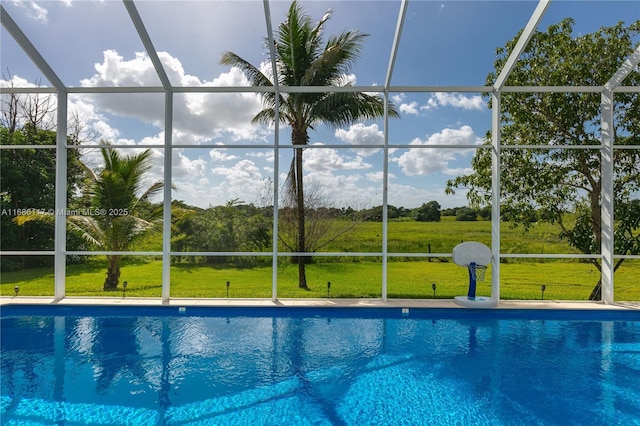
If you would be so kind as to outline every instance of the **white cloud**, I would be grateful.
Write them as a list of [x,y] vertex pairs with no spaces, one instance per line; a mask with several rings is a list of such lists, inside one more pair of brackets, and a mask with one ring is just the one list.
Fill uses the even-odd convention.
[[[181,85],[188,86],[194,85],[197,86],[202,85],[198,77],[186,74],[181,62],[166,52],[162,52],[158,52],[158,56],[166,72],[170,82]],[[135,54],[139,55],[140,53]]]
[[[422,175],[427,175],[437,173],[443,173],[452,175],[457,174],[456,169],[449,170],[449,163],[468,153],[468,149],[424,148],[412,148],[404,152],[398,157],[389,159],[397,163],[405,174],[409,176]],[[459,129],[444,129],[439,133],[432,134],[424,141],[415,138],[410,144],[415,145],[427,146],[432,145],[476,145],[481,143],[481,138],[477,137],[470,126],[463,126]]]
[[105,121],[99,120],[96,116],[92,116],[92,117],[88,123],[89,129],[95,132],[96,135],[98,135],[98,141],[104,140],[105,141],[113,142],[118,140],[120,134],[119,130],[111,126]]
[[158,134],[153,136],[146,136],[141,139],[138,143],[140,145],[162,145],[164,142],[164,132],[162,132]]
[[250,152],[246,155],[257,159],[263,159],[269,163],[273,164],[275,155],[273,150],[268,150],[266,151],[256,151]]
[[224,149],[217,148],[209,151],[209,155],[210,159],[214,162],[219,162],[237,160],[238,156],[230,154]]
[[393,102],[397,104],[401,104],[406,97],[407,96],[403,93],[399,93],[391,96],[391,98]]
[[304,151],[303,157],[305,170],[310,173],[325,172],[339,170],[360,170],[372,168],[371,164],[364,162],[361,156],[357,155],[353,158],[341,155],[339,155],[337,150],[332,148],[318,148],[316,149],[308,149]]
[[414,101],[408,104],[404,103],[400,105],[399,110],[399,111],[404,113],[409,114],[417,115],[419,111],[418,110],[418,103]]
[[0,79],[0,87],[4,88],[13,87],[36,87],[36,85],[27,81],[26,79],[13,75],[10,80],[8,80]]
[[183,201],[188,205],[206,208],[210,205],[219,205],[224,204],[225,200],[221,198],[219,203],[217,199],[212,199],[212,195],[217,193],[217,190],[209,184],[209,180],[206,178],[202,178],[197,181],[187,179],[174,182],[175,190],[172,194],[174,199]]
[[[341,155],[347,151],[328,148],[314,148],[306,149],[303,153],[305,177],[305,188],[318,188],[322,195],[322,202],[335,206],[347,206],[363,208],[372,205],[374,199],[380,205],[382,189],[380,174],[376,172],[363,174],[363,171],[371,170],[373,166],[369,163],[365,162],[360,155],[351,156]],[[283,183],[286,178],[286,171],[282,169],[278,182]]]
[[35,1],[13,0],[12,4],[24,10],[27,17],[39,23],[48,23],[48,10],[40,5]]
[[119,138],[120,134],[119,130],[111,126],[108,122],[107,118],[98,112],[94,103],[85,97],[71,95],[68,99],[68,103],[69,117],[77,116],[81,121],[79,124],[82,128],[79,136],[81,140],[89,142],[96,142],[103,140],[114,142]]
[[404,174],[409,176],[422,175],[427,175],[439,172],[447,168],[447,161],[443,158],[444,150],[426,149],[412,149],[402,154],[399,158],[392,160],[397,162],[401,168]]
[[208,144],[212,143],[212,138],[207,136],[203,136],[184,131],[184,130],[174,128],[173,131],[172,141],[172,145],[195,145],[207,143]]
[[[352,145],[384,145],[384,133],[379,129],[377,124],[366,126],[362,123],[358,123],[350,126],[349,130],[339,129],[335,130],[335,137]],[[358,154],[365,156],[372,155],[379,151],[378,149],[364,148],[362,149],[354,149]]]
[[192,160],[178,150],[173,150],[172,155],[172,160],[173,164],[172,171],[172,176],[177,179],[184,178],[194,179],[198,177],[202,177],[205,175],[206,167],[206,161],[200,158]]
[[229,167],[216,166],[204,158],[190,159],[182,155],[177,160],[174,156],[174,181],[177,190],[174,194],[174,198],[182,200],[188,204],[205,208],[209,206],[223,205],[232,200],[237,200],[247,203],[255,203],[259,198],[259,193],[263,190],[266,177],[261,172],[261,168],[252,161],[244,159],[237,162]]
[[[243,159],[235,164],[231,167],[216,167],[212,169],[212,173],[223,178],[223,181],[218,181],[217,185],[209,187],[209,193],[204,199],[209,200],[212,205],[220,205],[232,200],[237,200],[248,203],[252,203],[259,199],[259,194],[263,189],[266,176],[262,175],[260,167],[250,160]],[[201,204],[203,200],[198,200],[197,203]]]
[[146,53],[138,52],[135,53],[135,58],[127,61],[115,50],[107,50],[103,52],[103,63],[94,63],[94,67],[97,73],[90,78],[81,80],[81,87],[134,86],[153,85],[157,86],[161,84],[158,76],[151,62]]
[[445,128],[441,132],[430,135],[424,144],[429,145],[438,145],[442,144],[451,145],[478,145],[482,144],[482,139],[476,135],[471,127],[467,125],[463,125],[458,129]]
[[[205,141],[211,138],[230,135],[233,141],[241,140],[260,141],[266,140],[265,130],[256,125],[251,124],[251,119],[263,108],[258,93],[220,93],[214,94],[192,93],[175,95],[173,125],[175,130],[184,136],[191,134],[187,139]],[[161,84],[156,72],[146,53],[136,53],[132,59],[125,59],[114,50],[103,51],[103,62],[95,64],[96,74],[89,78],[81,80],[82,87],[125,86],[157,86]],[[87,102],[93,103],[97,110],[103,110],[121,116],[137,118],[161,129],[164,124],[164,96],[160,94],[101,94],[83,95]],[[239,68],[233,68],[210,81],[200,81],[199,78],[186,73],[180,61],[165,52],[158,52],[159,56],[166,69],[172,83],[177,86],[248,86],[249,82]]]
[[423,110],[431,110],[440,107],[449,107],[460,108],[466,110],[478,110],[480,111],[486,109],[486,104],[480,95],[466,96],[459,93],[445,93],[439,92],[431,95],[426,104],[420,107]]
[[392,101],[399,106],[399,111],[406,114],[416,115],[421,111],[430,111],[438,108],[445,107],[457,108],[465,110],[476,110],[481,111],[487,109],[486,104],[480,95],[468,96],[459,93],[443,92],[438,92],[432,94],[424,105],[419,105],[417,101],[405,102],[406,94],[402,93],[396,94],[391,97]]
[[244,188],[254,185],[256,181],[259,181],[263,179],[259,167],[257,167],[255,163],[249,160],[245,159],[241,160],[231,167],[214,167],[212,171],[217,175],[224,176],[227,182],[241,192]]
[[[377,171],[375,172],[368,173],[367,172],[366,177],[369,181],[377,183],[382,183],[383,181],[383,175],[384,177],[383,171]],[[395,179],[395,175],[391,173],[388,173],[388,180],[390,181],[393,179]]]
[[323,196],[323,202],[330,206],[343,207],[350,206],[357,209],[368,207],[381,204],[382,185],[376,182],[369,183],[363,180],[363,176],[357,173],[342,174],[334,173],[330,171],[323,171],[310,174],[305,178],[305,187],[309,189],[312,188],[318,188]]

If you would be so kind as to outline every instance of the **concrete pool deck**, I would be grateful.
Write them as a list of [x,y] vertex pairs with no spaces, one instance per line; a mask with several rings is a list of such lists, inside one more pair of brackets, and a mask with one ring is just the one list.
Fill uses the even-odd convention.
[[[3,296],[0,300],[0,307],[6,305],[28,304],[33,305],[68,305],[139,306],[168,306],[231,307],[319,307],[404,308],[435,308],[468,309],[458,305],[451,299],[389,299],[385,302],[381,299],[347,299],[335,298],[293,299],[279,299],[275,302],[270,299],[191,299],[173,298],[166,302],[156,298],[142,298],[126,297],[114,298],[66,297],[56,301],[53,297]],[[539,300],[524,301],[520,300],[506,300],[500,302],[498,306],[490,309],[538,309],[561,310],[640,310],[640,301],[628,302],[619,302],[609,305],[599,302],[585,301]]]

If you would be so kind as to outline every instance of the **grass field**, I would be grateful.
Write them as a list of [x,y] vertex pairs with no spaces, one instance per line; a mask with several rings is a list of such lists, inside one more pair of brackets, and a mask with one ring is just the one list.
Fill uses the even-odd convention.
[[[450,253],[457,244],[463,241],[478,241],[490,246],[491,238],[491,223],[487,221],[469,222],[455,221],[453,217],[444,217],[441,222],[390,221],[388,227],[388,249],[390,253]],[[524,254],[578,253],[565,242],[558,237],[559,229],[556,225],[545,224],[537,225],[527,232],[523,232],[522,228],[515,228],[506,222],[501,228],[501,252],[511,254],[515,253]],[[327,246],[322,250],[328,252],[380,252],[382,248],[382,224],[374,222],[365,222],[358,225],[356,229],[345,238]]]
[[[297,267],[283,259],[277,271],[278,298],[380,298],[382,290],[382,263],[378,257],[315,257],[314,263],[307,265],[308,291],[297,288]],[[591,263],[572,260],[510,259],[501,265],[501,298],[506,299],[539,300],[542,296],[541,285],[545,285],[544,299],[560,300],[587,300],[599,274]],[[273,270],[269,258],[262,258],[255,267],[241,269],[186,262],[171,265],[171,297],[225,298],[228,294],[232,298],[271,298]],[[449,258],[424,259],[407,257],[391,257],[387,267],[387,294],[389,298],[449,298],[466,293],[468,280],[466,269],[453,264]],[[67,266],[66,291],[67,296],[118,297],[162,297],[162,261],[157,258],[130,256],[123,261],[121,280],[129,282],[126,291],[106,292],[101,290],[106,267],[104,257],[95,256],[87,263]],[[450,253],[455,245],[462,241],[474,240],[490,244],[490,222],[460,222],[445,220],[439,223],[393,222],[388,225],[389,253]],[[557,235],[557,230],[549,225],[540,226],[525,234],[506,225],[501,231],[503,253],[528,254],[551,253],[573,253]],[[14,286],[19,286],[21,296],[52,296],[54,292],[53,267],[2,273],[0,291],[3,296],[14,296]],[[381,223],[362,223],[347,237],[327,247],[324,252],[381,252]],[[640,300],[640,260],[627,260],[615,274],[615,299],[621,301]],[[490,268],[485,279],[478,286],[478,295],[490,295]],[[157,236],[148,241],[143,250],[159,250]],[[431,286],[436,283],[435,297]]]

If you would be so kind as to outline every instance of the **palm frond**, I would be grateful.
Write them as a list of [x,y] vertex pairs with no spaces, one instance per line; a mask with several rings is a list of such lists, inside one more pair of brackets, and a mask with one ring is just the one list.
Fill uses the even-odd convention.
[[[369,95],[365,93],[334,92],[327,94],[313,106],[313,111],[312,115],[315,119],[314,122],[323,122],[335,126],[342,126],[350,124],[361,119],[375,119],[381,117],[384,113],[384,100],[381,96],[375,95]],[[393,104],[389,103],[388,110],[389,117],[399,117],[398,112]]]
[[240,68],[253,86],[258,86],[262,87],[269,86],[274,86],[270,79],[256,67],[244,59],[232,52],[227,51],[220,57],[220,64]]
[[54,214],[46,212],[41,212],[43,213],[37,212],[39,213],[23,215],[19,215],[12,219],[13,222],[19,226],[21,226],[27,223],[33,223],[31,222],[48,224],[52,225],[55,224],[55,218]]
[[156,181],[140,195],[137,202],[135,203],[137,204],[142,201],[148,201],[148,199],[154,196],[160,192],[164,188],[164,184],[163,181]]
[[311,33],[308,47],[310,52],[312,52],[313,57],[317,57],[321,52],[322,33],[324,25],[330,18],[332,12],[330,8],[317,24]]
[[[262,124],[269,125],[274,123],[276,118],[275,112],[275,108],[265,108],[258,113],[252,120],[253,123],[258,123]],[[289,114],[287,114],[286,109],[283,108],[280,112],[279,117],[279,122],[282,124],[287,125],[291,123]]]
[[102,249],[107,249],[107,238],[102,226],[95,217],[89,216],[72,215],[67,217],[67,229],[77,235],[91,246]]
[[363,41],[369,35],[354,31],[347,31],[331,38],[327,43],[323,51],[318,55],[314,59],[309,65],[302,80],[302,85],[315,86],[331,86],[339,85],[343,75],[347,74],[357,59],[363,46]]
[[283,202],[284,206],[294,208],[297,204],[297,185],[295,163],[295,155],[293,159],[292,159],[288,173],[284,183],[284,187]]
[[319,32],[312,27],[311,20],[309,16],[305,14],[301,6],[296,2],[292,2],[286,21],[279,25],[275,35],[276,61],[278,65],[278,77],[281,84],[289,86],[296,86],[300,85],[306,69],[313,60],[314,49],[313,46],[318,44]]
[[157,227],[157,222],[150,222],[132,215],[116,217],[111,222],[107,232],[111,234],[109,241],[111,246],[108,250],[121,251],[128,250],[133,245],[147,234],[147,232]]

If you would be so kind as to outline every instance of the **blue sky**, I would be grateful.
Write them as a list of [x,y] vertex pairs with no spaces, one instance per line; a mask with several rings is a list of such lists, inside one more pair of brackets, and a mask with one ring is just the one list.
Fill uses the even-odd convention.
[[[201,207],[222,204],[232,199],[261,204],[265,179],[274,179],[274,163],[279,160],[279,184],[289,165],[291,150],[282,150],[278,159],[268,145],[274,142],[273,129],[249,124],[261,105],[256,94],[175,94],[173,145],[199,145],[203,147],[173,149],[173,184],[178,188],[173,197]],[[525,26],[538,2],[524,1],[410,1],[391,81],[392,86],[481,86],[492,69],[496,50]],[[122,3],[118,1],[1,1],[4,7],[67,86],[157,86],[161,85]],[[478,145],[490,127],[490,111],[480,93],[416,93],[398,91],[390,95],[402,117],[389,122],[389,204],[410,208],[435,199],[444,207],[466,205],[465,194],[444,195],[445,180],[469,171],[473,148],[393,148],[393,145]],[[262,45],[266,32],[262,1],[136,1],[136,6],[174,86],[239,86],[248,84],[240,71],[219,65],[218,60],[223,51],[233,51],[256,65],[268,59]],[[320,127],[310,134],[313,147],[305,152],[307,181],[325,201],[336,206],[369,207],[382,204],[383,150],[375,148],[358,148],[358,145],[383,144],[383,120],[362,122],[338,129]],[[331,35],[350,28],[369,34],[359,60],[346,78],[361,86],[381,86],[385,82],[400,1],[306,1],[301,4],[315,22],[330,9],[332,14],[325,35]],[[81,115],[94,139],[105,139],[117,144],[143,146],[163,143],[163,94],[70,94],[69,111]],[[623,20],[628,23],[640,19],[640,1],[552,1],[538,29],[542,30],[566,17],[574,18],[576,35],[588,33]],[[27,86],[39,81],[44,87],[50,84],[2,27],[0,59],[3,85]],[[289,1],[270,2],[273,27],[277,27],[289,9]],[[149,179],[162,179],[163,149],[154,148],[154,166]],[[280,137],[281,145],[289,144],[290,132],[283,127]],[[353,145],[353,148],[334,148],[330,145]],[[95,156],[95,152],[87,151],[88,160]]]

